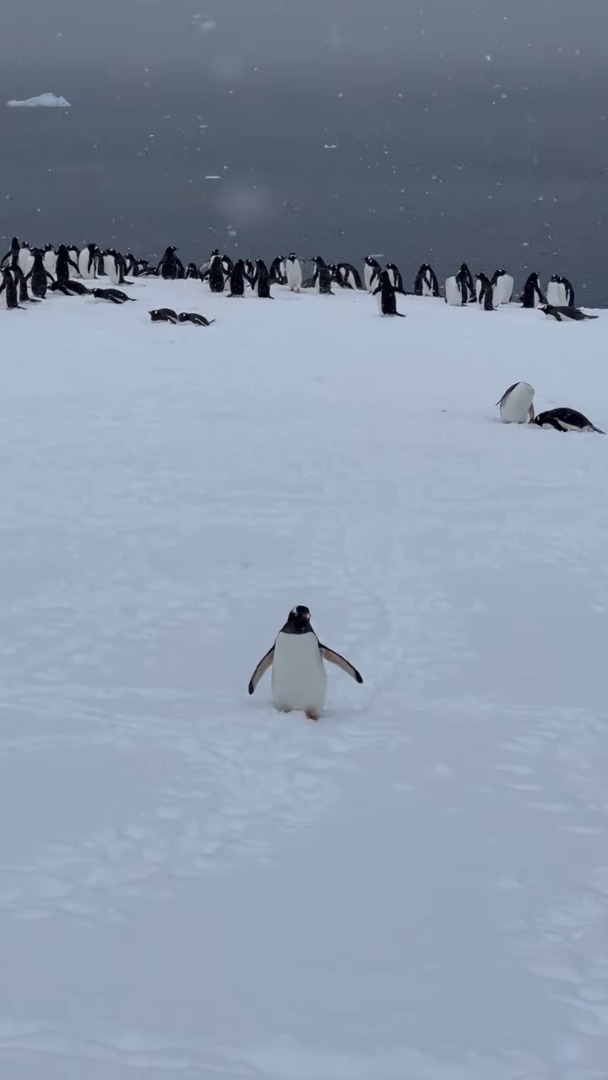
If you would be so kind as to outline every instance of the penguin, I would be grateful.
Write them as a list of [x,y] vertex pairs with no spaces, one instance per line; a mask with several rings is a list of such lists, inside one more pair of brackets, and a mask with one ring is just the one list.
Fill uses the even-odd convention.
[[478,273],[476,280],[476,288],[477,300],[480,307],[487,311],[494,311],[494,291],[491,283],[487,276],[483,273]]
[[377,260],[371,256],[366,256],[364,260],[364,278],[365,286],[368,291],[373,293],[381,272],[381,267]]
[[338,264],[338,270],[341,276],[341,283],[345,288],[349,288],[353,290],[363,290],[363,286],[359,272],[353,265],[349,263],[342,262]]
[[199,267],[199,272],[202,280],[204,281],[208,276],[210,268],[213,263],[216,259],[220,259],[219,249],[215,248],[212,252],[208,260]]
[[125,258],[125,275],[133,277],[139,276],[140,271],[139,262],[131,252],[128,252]]
[[224,293],[226,279],[221,259],[218,252],[212,256],[212,258],[207,273],[207,278],[210,291],[214,293]]
[[256,271],[253,261],[250,259],[244,259],[244,274],[245,280],[251,289],[253,289],[255,285]]
[[535,392],[534,388],[524,380],[513,384],[507,389],[496,404],[500,409],[500,417],[503,422],[521,424],[534,420],[534,408],[532,402]]
[[233,268],[234,264],[233,260],[229,256],[225,254],[221,256],[221,263],[224,273],[225,278],[229,278]]
[[17,237],[13,237],[8,252],[4,255],[0,261],[0,268],[5,268],[5,266],[11,267],[15,265],[18,261],[21,246]]
[[31,289],[33,296],[43,300],[46,296],[48,285],[48,281],[54,282],[53,275],[45,268],[43,257],[43,253],[41,249],[33,249],[33,264],[25,279],[31,281]]
[[391,283],[396,291],[406,295],[403,289],[403,281],[401,273],[395,263],[388,263],[385,268],[389,276]]
[[547,304],[547,299],[543,293],[540,286],[538,273],[532,272],[526,280],[520,299],[522,307],[528,309],[534,309],[542,305]]
[[398,312],[396,306],[396,290],[391,281],[390,271],[386,269],[381,271],[379,282],[372,295],[378,295],[380,300],[380,306],[382,315],[404,317],[406,316]]
[[542,428],[552,428],[561,432],[572,431],[606,433],[594,425],[582,414],[574,409],[560,407],[540,413],[530,421]]
[[186,268],[186,279],[191,280],[198,280],[201,276],[197,267],[195,263],[189,262]]
[[277,256],[272,261],[269,272],[271,283],[275,283],[281,285],[286,285],[287,283],[285,260],[284,260],[283,256]]
[[[76,295],[80,296],[92,294],[92,290],[79,281],[71,279],[61,285],[61,290],[66,295]],[[54,285],[51,285],[51,289],[53,289]]]
[[331,277],[329,269],[322,257],[316,255],[312,261],[315,265],[312,281],[312,285],[316,288],[321,295],[335,295],[331,287]]
[[107,289],[101,288],[94,288],[91,293],[95,299],[106,301],[115,304],[122,304],[128,301],[137,302],[122,291],[112,288]]
[[514,280],[512,276],[507,274],[504,269],[498,269],[493,275],[491,279],[491,284],[494,291],[494,299],[497,305],[507,304],[511,301],[514,285]]
[[78,259],[78,270],[82,278],[88,279],[97,277],[98,269],[98,258],[99,250],[94,243],[90,243],[83,248],[80,253]]
[[19,309],[24,311],[24,308],[18,303],[17,286],[12,271],[6,266],[2,272],[2,283],[0,286],[0,294],[4,293],[4,306],[9,310]]
[[[122,276],[123,280],[121,282],[121,272],[116,253],[114,249],[107,249],[100,257],[100,261],[98,265],[99,274],[105,273],[113,285],[123,284],[124,280],[124,273]],[[103,261],[103,267],[100,265]]]
[[45,268],[52,276],[56,276],[56,268],[58,255],[52,245],[46,245],[43,250],[43,260]]
[[548,283],[546,291],[546,303],[551,306],[559,307],[564,306],[570,306],[574,307],[574,291],[570,282],[565,278],[559,275],[553,275]]
[[80,249],[75,245],[68,245],[68,254],[70,259],[74,265],[77,273],[79,274],[78,265],[79,265]]
[[439,287],[437,278],[435,272],[429,264],[422,264],[417,272],[414,285],[414,294],[417,296],[428,296],[439,297]]
[[164,280],[175,280],[181,275],[183,278],[184,272],[183,265],[175,253],[177,249],[175,245],[171,245],[166,248],[156,270]]
[[38,303],[38,299],[32,299],[29,294],[26,277],[19,263],[16,263],[12,270],[13,276],[15,280],[18,290],[19,303],[24,304],[29,302]]
[[253,673],[248,686],[249,695],[253,693],[266,670],[271,667],[272,702],[276,710],[284,712],[303,711],[311,721],[317,721],[324,707],[326,691],[326,673],[323,661],[331,662],[339,667],[359,684],[363,682],[362,677],[349,661],[333,650],[320,643],[311,625],[309,607],[299,605],[291,610],[272,647],[259,662]]
[[255,285],[258,297],[274,299],[271,295],[270,290],[271,280],[271,276],[263,260],[256,260],[256,266]]
[[178,323],[178,315],[173,309],[165,308],[157,309],[149,311],[149,314],[152,322],[168,322],[174,324]]
[[451,306],[463,306],[469,303],[476,301],[477,297],[475,285],[473,281],[472,275],[466,263],[462,263],[460,268],[457,274],[447,279],[445,285],[445,301]]
[[561,321],[565,318],[574,321],[580,321],[597,319],[599,316],[586,314],[582,310],[572,306],[556,306],[549,304],[544,304],[538,309],[546,315],[552,317],[557,321]]
[[242,259],[238,259],[235,263],[230,276],[230,297],[243,297],[245,292],[245,266]]
[[23,275],[26,276],[32,268],[33,262],[33,255],[29,245],[22,243],[18,255],[17,261],[14,267],[18,267]]
[[178,322],[183,323],[189,322],[195,325],[208,327],[215,322],[215,319],[208,320],[205,316],[195,313],[182,312],[178,316]]
[[289,291],[295,292],[299,293],[302,286],[302,278],[303,278],[301,265],[296,254],[292,252],[288,257],[286,262],[285,271],[287,284]]

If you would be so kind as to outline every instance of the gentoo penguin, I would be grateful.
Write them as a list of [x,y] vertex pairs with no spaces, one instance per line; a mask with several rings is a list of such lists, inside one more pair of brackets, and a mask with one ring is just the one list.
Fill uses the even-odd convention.
[[514,280],[512,276],[507,274],[504,269],[498,269],[493,275],[491,279],[491,284],[494,291],[494,300],[497,305],[506,304],[510,303],[512,296],[514,285]]
[[29,294],[26,277],[19,263],[16,263],[12,269],[12,273],[18,289],[18,296],[20,305],[30,302],[37,303],[38,299],[32,299]]
[[178,323],[178,315],[173,309],[165,308],[150,310],[149,313],[152,322],[168,322],[174,324]]
[[199,267],[199,272],[202,280],[205,281],[209,273],[210,268],[215,259],[221,259],[219,249],[215,248],[212,252],[208,260]]
[[520,300],[523,308],[534,309],[538,307],[542,304],[546,304],[547,300],[540,286],[538,273],[532,272],[525,281]]
[[579,321],[590,320],[599,318],[599,316],[586,314],[582,310],[572,306],[556,306],[549,304],[544,304],[538,309],[546,315],[552,317],[558,322],[567,319],[575,321]]
[[189,262],[186,268],[185,277],[189,280],[193,279],[195,280],[200,278],[201,276],[197,267],[195,263]]
[[377,284],[381,271],[380,263],[372,256],[367,256],[364,260],[364,279],[365,287],[369,292],[373,292]]
[[11,267],[18,262],[21,246],[17,237],[13,237],[11,241],[11,245],[7,253],[2,258],[0,261],[0,267],[3,268],[7,266]]
[[439,287],[437,278],[435,272],[429,264],[422,264],[417,272],[414,285],[414,292],[416,296],[428,296],[439,297]]
[[277,636],[274,644],[257,665],[249,682],[248,691],[252,695],[266,670],[271,666],[272,700],[275,708],[282,712],[303,711],[310,720],[317,721],[325,704],[326,684],[326,673],[323,660],[334,663],[359,683],[363,682],[362,676],[344,657],[320,643],[310,623],[310,612],[307,606],[299,605],[290,611],[286,622]]
[[125,276],[127,269],[127,264],[123,255],[112,248],[104,253],[104,262],[105,272],[113,285],[121,285],[125,284]]
[[405,295],[403,287],[403,281],[401,273],[399,269],[393,262],[386,264],[385,270],[389,274],[389,278],[393,287],[397,292],[401,292]]
[[128,301],[136,302],[134,298],[130,297],[125,293],[117,289],[111,288],[107,289],[101,288],[94,288],[91,292],[94,298],[100,300],[116,304],[123,304]]
[[259,258],[256,262],[256,269],[254,282],[256,291],[259,298],[273,298],[270,293],[271,277],[264,261]]
[[178,322],[183,323],[189,322],[195,325],[208,327],[215,322],[215,319],[208,320],[205,316],[197,313],[183,312],[178,315]]
[[218,252],[212,256],[207,275],[208,282],[210,291],[214,293],[223,293],[226,279],[221,259]]
[[559,275],[553,275],[548,283],[546,291],[546,304],[557,307],[574,306],[574,291],[570,282],[565,278]]
[[507,389],[496,404],[500,409],[500,417],[503,422],[521,424],[526,423],[534,419],[534,408],[532,403],[535,392],[534,388],[528,383],[524,381],[514,383]]
[[466,263],[463,263],[456,275],[447,279],[445,283],[445,300],[448,305],[453,306],[463,306],[477,299],[476,289],[473,280],[472,275]]
[[577,411],[569,408],[559,407],[538,414],[531,422],[543,428],[553,428],[558,431],[563,432],[569,431],[592,432],[604,434],[605,432],[593,425],[584,415]]
[[391,316],[406,317],[397,311],[396,302],[396,290],[392,282],[389,270],[385,269],[380,272],[379,283],[373,291],[373,295],[379,296],[380,307],[382,315]]
[[291,252],[287,259],[285,268],[287,284],[290,291],[299,293],[302,286],[302,278],[303,278],[301,265],[295,253]]
[[227,255],[225,254],[221,256],[221,262],[225,277],[225,279],[229,277],[232,271],[234,264],[233,260]]
[[[52,245],[48,244],[43,248],[43,260],[45,268],[51,275],[55,276],[56,272],[56,267],[59,249],[55,251]],[[67,248],[65,248],[69,260],[71,258]],[[76,259],[75,270],[78,272]]]
[[476,290],[477,300],[480,307],[487,311],[495,311],[494,300],[494,289],[488,277],[483,272],[476,275]]
[[57,290],[62,292],[66,295],[76,295],[80,296],[92,294],[92,290],[86,286],[80,281],[70,279],[60,284],[56,283],[51,284],[50,288],[53,292]]
[[2,283],[0,286],[0,294],[4,294],[4,306],[9,310],[19,309],[23,310],[22,306],[18,303],[17,286],[10,268],[5,267],[2,273]]
[[[73,263],[77,273],[79,273],[78,266],[79,265],[80,249],[75,245],[68,245],[68,254],[71,261]],[[52,270],[50,271],[53,272],[52,268],[48,267]]]
[[33,263],[33,255],[28,244],[22,243],[18,254],[18,258],[15,265],[18,266],[24,276],[28,274],[32,267]]
[[244,273],[245,281],[253,291],[255,286],[256,270],[254,263],[251,259],[248,258],[243,260],[244,266]]
[[283,256],[277,256],[272,261],[269,272],[271,283],[274,282],[280,285],[286,285],[287,283],[285,261]]
[[351,263],[340,262],[337,267],[340,274],[342,286],[354,290],[362,290],[364,287],[362,283],[360,275],[357,269]]
[[170,245],[166,249],[158,265],[157,270],[160,276],[165,280],[174,280],[184,275],[184,270],[183,265],[175,253],[177,249],[174,245]]
[[45,268],[43,257],[43,253],[41,249],[34,249],[33,254],[33,264],[27,276],[27,280],[30,280],[32,295],[40,299],[44,299],[46,295],[48,286],[48,281],[54,282],[53,275]]
[[97,277],[99,248],[93,242],[84,247],[80,253],[78,261],[78,270],[81,277],[87,279]]
[[312,282],[314,288],[322,295],[334,295],[331,285],[331,275],[328,267],[322,257],[317,256],[312,260],[315,265]]
[[[243,297],[245,292],[245,267],[243,259],[238,259],[235,263],[230,276],[230,297]],[[211,286],[211,275],[214,270],[213,266],[210,271],[210,288]]]

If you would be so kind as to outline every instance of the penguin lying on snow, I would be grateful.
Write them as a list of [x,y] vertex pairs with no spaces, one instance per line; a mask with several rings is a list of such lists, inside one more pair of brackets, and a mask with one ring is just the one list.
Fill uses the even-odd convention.
[[106,289],[96,288],[90,291],[94,298],[116,304],[122,304],[128,301],[135,302],[135,298],[130,297],[125,293],[117,289],[111,288]]
[[535,392],[534,388],[528,383],[524,381],[519,381],[509,387],[496,404],[500,409],[501,420],[505,423],[513,423],[522,424],[534,420],[534,409],[532,402]]
[[150,310],[149,312],[152,322],[168,322],[176,325],[178,321],[178,315],[173,309],[165,308]]
[[215,322],[215,319],[208,320],[205,316],[197,313],[187,312],[183,312],[178,315],[177,319],[179,323],[191,323],[195,325],[208,327]]
[[561,321],[565,318],[575,321],[580,321],[596,319],[600,316],[592,315],[588,315],[581,310],[572,306],[557,306],[549,304],[540,305],[540,310],[546,315],[552,317],[557,321]]
[[572,431],[606,433],[596,427],[581,413],[573,409],[563,407],[559,407],[538,414],[531,422],[543,428],[552,428],[561,432]]
[[265,671],[272,665],[272,700],[275,708],[282,712],[303,711],[310,720],[317,721],[325,703],[326,681],[325,660],[338,666],[359,683],[363,682],[362,676],[344,657],[320,643],[310,623],[310,612],[307,606],[299,605],[292,609],[274,644],[257,665],[249,682],[248,691],[252,695]]

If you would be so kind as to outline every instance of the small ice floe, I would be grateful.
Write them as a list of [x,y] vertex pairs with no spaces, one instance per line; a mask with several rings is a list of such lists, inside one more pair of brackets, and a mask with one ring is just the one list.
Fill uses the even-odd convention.
[[64,108],[71,107],[71,103],[64,97],[56,95],[52,93],[43,93],[43,94],[23,100],[12,99],[7,102],[7,106],[12,107],[55,107]]

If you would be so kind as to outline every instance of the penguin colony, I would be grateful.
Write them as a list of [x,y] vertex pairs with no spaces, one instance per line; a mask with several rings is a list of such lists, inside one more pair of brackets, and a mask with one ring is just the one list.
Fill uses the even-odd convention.
[[[86,296],[118,306],[135,301],[120,286],[128,287],[135,278],[159,277],[165,280],[192,279],[205,282],[210,292],[240,299],[250,292],[261,299],[272,300],[271,286],[280,285],[297,294],[309,288],[324,296],[334,296],[336,289],[366,291],[377,299],[382,316],[406,318],[397,308],[397,296],[408,296],[400,270],[392,261],[382,267],[374,256],[364,258],[362,275],[350,262],[328,263],[319,255],[310,260],[313,272],[305,277],[302,263],[295,253],[274,258],[269,268],[263,260],[233,259],[215,249],[204,264],[189,263],[184,267],[173,245],[168,246],[158,264],[91,243],[81,249],[69,245],[33,247],[14,238],[7,253],[0,260],[0,305],[12,311],[44,300],[49,292],[72,296]],[[317,721],[325,705],[326,685],[325,661],[334,664],[360,684],[363,677],[346,658],[320,642],[310,623],[310,610],[302,604],[291,610],[273,645],[257,664],[247,688],[252,695],[265,672],[271,668],[272,703],[279,712],[302,711],[311,721]],[[534,413],[534,389],[528,382],[513,383],[497,402],[502,422],[531,425],[563,432],[572,431],[604,433],[581,413],[567,406]],[[480,272],[474,278],[465,262],[444,282],[444,301],[451,306],[473,305],[484,311],[493,311],[512,302],[514,279],[501,268],[490,277]],[[524,284],[520,299],[521,307],[537,310],[558,322],[596,319],[575,306],[573,285],[564,277],[554,274],[543,291],[538,274],[531,273]],[[208,327],[216,321],[196,312],[177,312],[171,307],[149,310],[151,321]],[[415,275],[413,294],[419,297],[440,297],[439,281],[431,265],[424,263]],[[109,289],[95,283],[100,277],[110,278]]]

